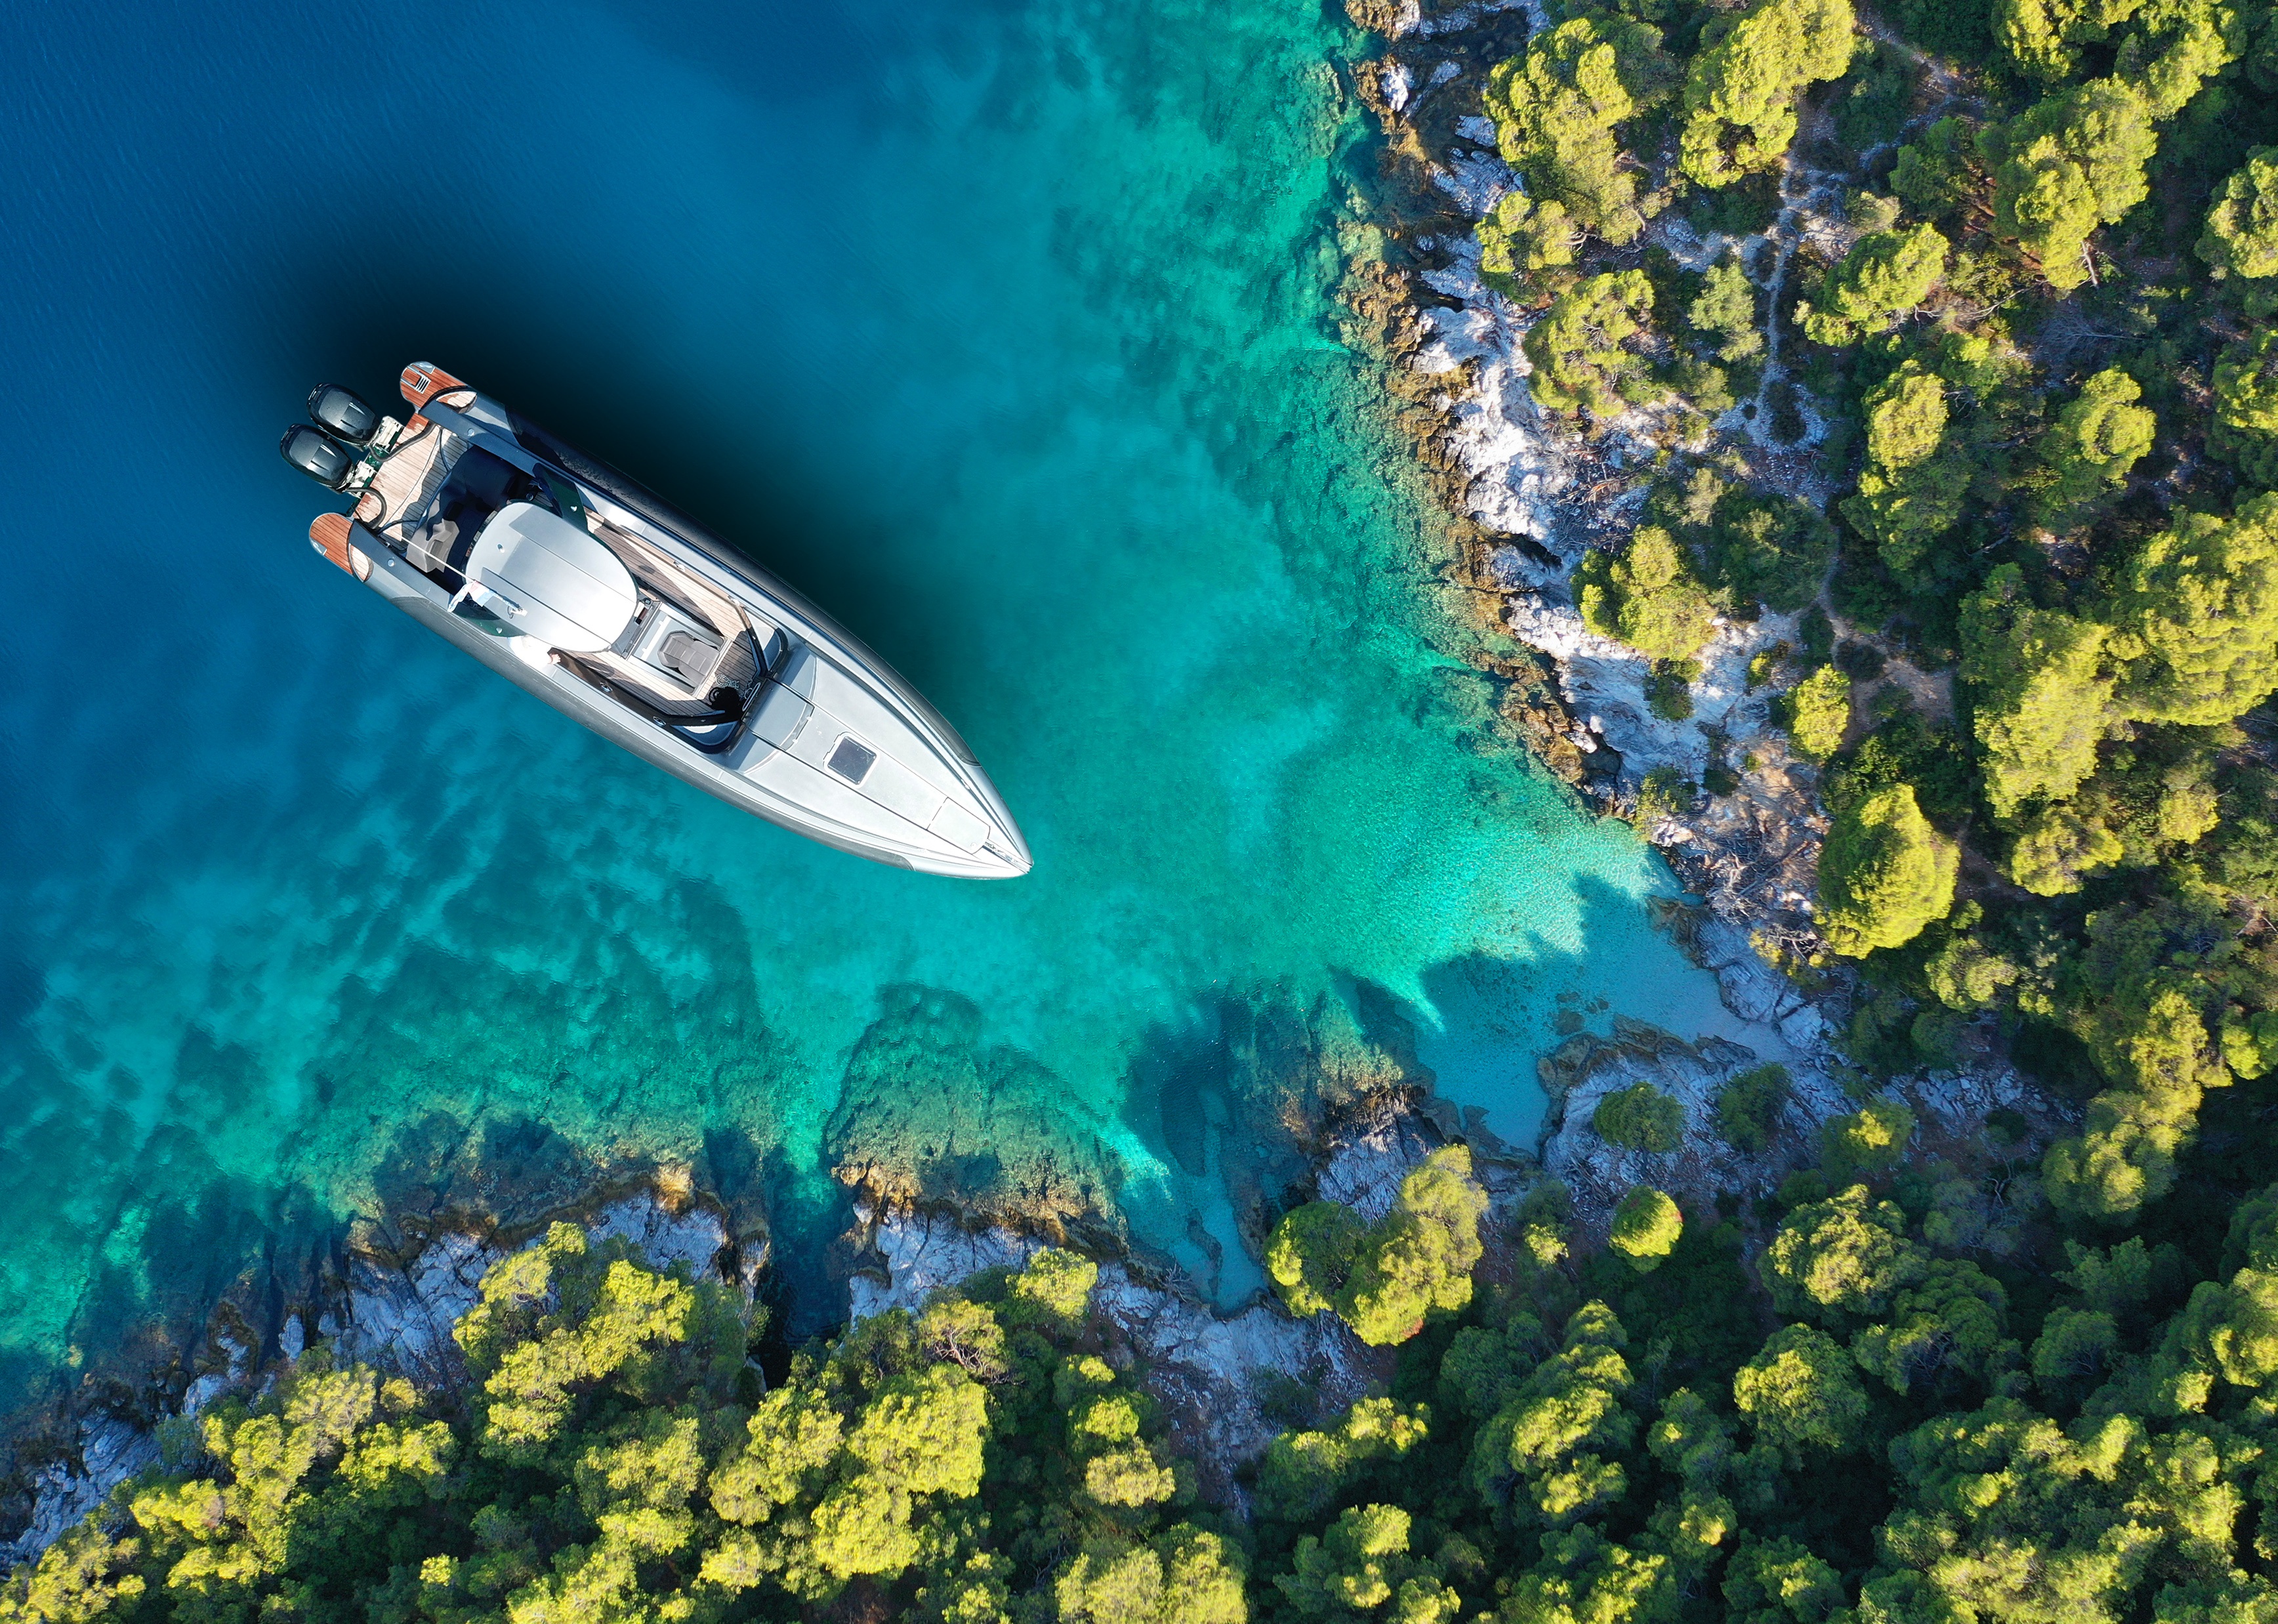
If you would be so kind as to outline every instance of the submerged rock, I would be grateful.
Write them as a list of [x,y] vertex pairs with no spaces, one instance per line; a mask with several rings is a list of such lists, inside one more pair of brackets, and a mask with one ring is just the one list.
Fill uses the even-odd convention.
[[982,1219],[1064,1230],[1069,1224],[1118,1229],[1122,1222],[1113,1196],[1121,1165],[1106,1140],[1107,1122],[1086,1132],[1064,1083],[1033,1058],[1008,1046],[983,1044],[982,1012],[968,999],[909,984],[885,990],[878,1019],[866,1030],[849,1060],[839,1104],[826,1124],[825,1139],[837,1177],[881,1207],[952,1207]]

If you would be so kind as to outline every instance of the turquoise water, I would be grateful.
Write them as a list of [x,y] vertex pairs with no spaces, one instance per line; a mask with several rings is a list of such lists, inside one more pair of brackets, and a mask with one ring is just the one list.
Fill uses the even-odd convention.
[[[1250,1132],[1288,1033],[1414,1040],[1446,1093],[1523,1141],[1540,1106],[1532,1070],[1562,1008],[1622,1012],[1695,1031],[1722,1024],[1710,984],[1647,927],[1643,900],[1670,881],[1624,828],[1594,823],[1486,728],[1493,694],[1449,655],[1431,586],[1442,558],[1372,409],[1367,364],[1340,346],[1334,295],[1367,151],[1341,65],[1363,43],[1327,12],[1256,1],[767,7],[412,4],[379,8],[116,14],[19,7],[0,20],[0,140],[20,188],[2,218],[0,467],[11,574],[0,893],[0,1168],[13,1198],[0,1275],[0,1382],[11,1392],[130,1353],[249,1268],[291,1282],[355,1214],[458,1199],[471,1164],[533,1205],[597,1161],[664,1158],[775,1226],[807,1299],[843,1209],[828,1170],[847,1147],[900,1144],[973,1186],[1111,1197],[1134,1229],[1230,1304],[1258,1281],[1234,1225],[1256,1184]],[[990,885],[891,872],[798,840],[657,775],[496,681],[312,556],[301,537],[319,498],[269,448],[319,374],[374,395],[412,357],[437,360],[665,493],[823,602],[909,675],[964,731],[1019,816],[1037,857],[1028,879]]]

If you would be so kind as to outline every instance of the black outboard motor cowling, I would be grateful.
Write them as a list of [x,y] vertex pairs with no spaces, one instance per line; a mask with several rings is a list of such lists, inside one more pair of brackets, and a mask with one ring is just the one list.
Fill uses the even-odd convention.
[[333,490],[339,491],[358,464],[358,460],[333,439],[314,428],[297,425],[285,432],[279,442],[280,456],[296,469]]
[[369,441],[380,422],[379,414],[354,393],[336,384],[321,384],[312,390],[307,401],[307,410],[312,421],[337,440],[360,446]]

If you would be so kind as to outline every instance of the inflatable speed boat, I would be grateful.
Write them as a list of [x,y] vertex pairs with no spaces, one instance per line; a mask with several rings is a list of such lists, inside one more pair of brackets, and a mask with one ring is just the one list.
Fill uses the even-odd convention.
[[317,551],[435,632],[596,733],[719,799],[831,846],[894,866],[967,877],[1015,877],[1031,868],[1030,854],[1000,796],[957,732],[882,659],[805,599],[639,487],[431,364],[405,369],[400,387],[414,414],[399,423],[336,385],[319,386],[307,403],[314,425],[288,429],[279,446],[287,462],[354,502],[350,512],[320,514],[309,532]]

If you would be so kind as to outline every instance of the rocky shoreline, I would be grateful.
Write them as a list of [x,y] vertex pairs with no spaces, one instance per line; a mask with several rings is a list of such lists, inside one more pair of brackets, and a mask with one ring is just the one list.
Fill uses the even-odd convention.
[[[1686,811],[1653,817],[1646,833],[1713,915],[1791,946],[1809,945],[1818,846],[1826,829],[1815,768],[1796,757],[1773,716],[1774,688],[1749,682],[1751,661],[1798,636],[1798,616],[1767,613],[1754,621],[1721,620],[1689,690],[1690,716],[1657,716],[1647,700],[1650,660],[1587,629],[1577,609],[1572,571],[1593,546],[1629,532],[1655,455],[1646,412],[1590,439],[1535,402],[1521,339],[1542,311],[1489,286],[1472,228],[1520,180],[1497,153],[1494,128],[1478,111],[1487,73],[1548,21],[1538,0],[1487,0],[1441,9],[1354,1],[1354,21],[1384,36],[1384,54],[1357,65],[1355,88],[1384,131],[1379,188],[1385,258],[1350,275],[1366,333],[1387,359],[1396,416],[1414,439],[1462,549],[1459,586],[1483,627],[1506,633],[1539,659],[1536,672],[1515,670],[1504,716],[1537,756],[1600,812],[1634,816],[1646,775],[1667,768],[1696,789]],[[1681,220],[1660,218],[1637,247],[1660,246],[1687,265],[1703,264],[1727,246],[1771,251],[1783,269],[1797,242],[1832,230],[1816,207],[1827,180],[1795,165],[1804,180],[1774,226],[1753,239],[1701,241]],[[1740,431],[1754,474],[1770,486],[1823,504],[1830,494],[1815,450],[1825,427],[1812,421],[1796,443],[1782,447],[1740,420],[1769,420],[1748,402],[1719,425]],[[1697,793],[1716,773],[1736,781],[1724,793]],[[1781,375],[1775,359],[1757,396]]]
[[[34,1559],[124,1482],[160,1464],[165,1424],[201,1414],[226,1398],[256,1398],[319,1341],[337,1361],[363,1363],[428,1390],[455,1391],[468,1377],[451,1326],[479,1299],[480,1281],[492,1264],[536,1242],[553,1221],[575,1222],[594,1243],[620,1238],[646,1262],[727,1285],[757,1306],[769,1255],[766,1237],[738,1234],[730,1215],[669,1168],[631,1190],[617,1180],[607,1194],[508,1230],[469,1218],[405,1228],[399,1219],[358,1225],[323,1291],[287,1309],[274,1332],[252,1331],[240,1304],[223,1303],[193,1345],[191,1374],[156,1372],[144,1396],[88,1392],[21,1442],[10,1536],[0,1542],[0,1572]],[[1269,1298],[1221,1317],[1175,1268],[1151,1265],[1096,1235],[1074,1241],[1103,1262],[1093,1305],[1119,1361],[1138,1368],[1198,1463],[1213,1498],[1239,1508],[1246,1496],[1235,1474],[1257,1459],[1282,1424],[1273,1419],[1280,1381],[1297,1381],[1341,1407],[1389,1382],[1391,1353],[1363,1345],[1334,1315],[1296,1321]],[[904,1203],[883,1206],[857,1196],[852,1226],[834,1246],[848,1322],[922,1304],[930,1293],[990,1268],[1018,1265],[1043,1245],[1074,1241],[1051,1216],[1014,1225],[998,1214]],[[1446,1139],[1410,1089],[1379,1094],[1356,1119],[1324,1131],[1322,1161],[1305,1181],[1322,1195],[1380,1216],[1406,1172]],[[1488,1184],[1512,1203],[1535,1179],[1531,1161],[1489,1162]]]
[[[1801,639],[1799,614],[1719,618],[1679,719],[1657,714],[1647,697],[1652,662],[1585,625],[1573,575],[1588,551],[1633,529],[1657,453],[1643,411],[1587,436],[1537,404],[1521,340],[1543,310],[1507,295],[1483,276],[1474,226],[1522,182],[1501,156],[1479,95],[1490,71],[1552,23],[1540,0],[1347,0],[1350,19],[1382,42],[1380,55],[1354,65],[1354,88],[1382,131],[1370,248],[1348,268],[1349,334],[1383,363],[1390,415],[1411,440],[1458,548],[1454,595],[1483,636],[1472,656],[1506,683],[1500,713],[1510,733],[1599,814],[1634,818],[1693,897],[1664,922],[1694,961],[1717,977],[1722,1001],[1749,1033],[1751,1047],[1714,1037],[1693,1041],[1620,1020],[1611,1038],[1579,1035],[1539,1063],[1548,1107],[1536,1147],[1542,1170],[1569,1186],[1583,1229],[1601,1234],[1613,1203],[1635,1183],[1651,1182],[1704,1206],[1721,1194],[1769,1193],[1783,1171],[1812,1160],[1819,1125],[1862,1104],[1867,1091],[1830,1038],[1851,1017],[1860,990],[1848,969],[1826,963],[1813,919],[1820,848],[1829,827],[1816,767],[1798,756],[1775,716],[1777,685],[1751,681],[1752,663]],[[1673,214],[1655,219],[1633,253],[1657,246],[1693,269],[1730,248],[1768,257],[1775,310],[1799,250],[1838,260],[1857,233],[1836,208],[1843,180],[1790,156],[1771,225],[1749,238],[1702,238]],[[2077,1109],[2033,1092],[1995,1055],[1872,1092],[1906,1104],[1941,1147],[1966,1159],[1990,1112],[2021,1113],[2037,1143],[2071,1125]],[[1833,493],[1819,453],[1827,428],[1810,410],[1792,443],[1775,440],[1764,403],[1784,374],[1776,319],[1770,362],[1753,397],[1718,420],[1759,485],[1823,508]],[[1787,1066],[1792,1088],[1770,1142],[1754,1157],[1734,1152],[1714,1126],[1716,1092],[1735,1072],[1768,1060]],[[1586,1128],[1598,1099],[1644,1081],[1683,1104],[1683,1146],[1666,1156],[1615,1150]],[[1920,672],[1875,632],[1835,614],[1822,593],[1835,637],[1872,644],[1884,661],[1881,678],[1931,718],[1952,713],[1948,678]],[[1656,769],[1689,786],[1683,806],[1640,813],[1640,789]],[[1859,684],[1852,700],[1854,737],[1877,685]],[[1807,987],[1780,968],[1820,961]],[[1495,653],[1495,632],[1517,643],[1517,659]]]

